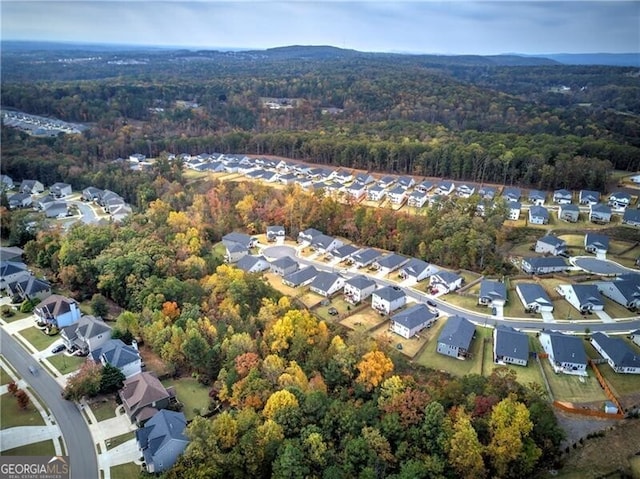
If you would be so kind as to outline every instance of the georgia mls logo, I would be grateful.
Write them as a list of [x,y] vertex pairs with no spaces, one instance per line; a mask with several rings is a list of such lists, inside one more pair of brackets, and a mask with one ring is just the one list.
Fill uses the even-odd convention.
[[70,479],[70,470],[67,456],[55,456],[51,457],[43,456],[0,456],[0,479]]

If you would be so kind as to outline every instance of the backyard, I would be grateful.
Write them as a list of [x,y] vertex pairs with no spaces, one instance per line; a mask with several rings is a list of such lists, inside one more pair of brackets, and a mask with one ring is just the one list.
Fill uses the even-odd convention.
[[[544,382],[540,368],[537,362],[534,358],[530,358],[527,365],[528,366],[508,365],[516,374],[518,382],[524,385],[527,385],[531,383],[536,383],[544,388]],[[484,351],[482,373],[485,376],[490,375],[493,370],[502,366],[493,362],[493,333],[491,330],[491,339],[485,342],[484,347]],[[530,348],[535,339],[530,336]]]
[[350,329],[367,331],[375,329],[375,328],[388,320],[388,317],[380,314],[368,307],[340,321],[340,324]]
[[371,332],[371,335],[379,341],[397,349],[412,360],[421,349],[428,341],[432,341],[434,339],[431,330],[436,328],[425,329],[410,339],[407,339],[395,333],[389,329],[389,325],[385,324],[384,323]]
[[607,400],[602,388],[597,380],[593,371],[589,370],[589,377],[571,375],[560,373],[555,373],[548,359],[541,359],[541,363],[553,394],[554,399],[576,403],[590,403],[599,401],[603,402]]
[[188,422],[199,415],[207,413],[210,401],[209,396],[209,388],[203,385],[194,378],[184,377],[184,378],[165,380],[161,382],[166,387],[174,386],[178,401],[184,405],[182,411],[185,415]]
[[282,277],[274,273],[265,273],[264,276],[267,280],[271,287],[272,287],[284,295],[291,297],[295,297],[299,294],[299,290],[295,288],[290,287],[282,282]]
[[[315,314],[323,320],[328,321],[333,321],[337,318],[343,317],[351,312],[355,307],[349,303],[345,302],[343,294],[339,294],[330,300],[329,304],[325,305],[321,305],[313,310],[314,314]],[[338,312],[333,315],[329,314],[329,310],[333,308]]]

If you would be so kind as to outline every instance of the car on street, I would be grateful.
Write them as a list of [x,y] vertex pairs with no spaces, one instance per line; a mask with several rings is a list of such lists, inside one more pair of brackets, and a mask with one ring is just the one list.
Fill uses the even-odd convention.
[[66,349],[66,348],[64,344],[58,344],[60,345],[56,345],[53,349],[52,347],[51,353],[56,354]]
[[28,368],[31,374],[35,376],[36,374],[37,376],[37,368],[35,366],[31,365],[27,367]]
[[437,305],[434,301],[430,300],[427,300],[427,305],[432,306],[430,307],[436,308],[437,306]]

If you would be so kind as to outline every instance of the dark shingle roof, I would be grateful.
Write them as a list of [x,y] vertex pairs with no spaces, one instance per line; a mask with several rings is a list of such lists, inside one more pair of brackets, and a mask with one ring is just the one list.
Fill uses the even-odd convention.
[[321,291],[327,292],[340,278],[340,276],[334,273],[323,271],[317,273],[314,279],[310,285],[310,287],[313,287]]
[[498,281],[490,280],[481,280],[480,291],[480,298],[488,298],[492,300],[501,299],[506,300],[507,296],[506,287],[504,283]]
[[524,299],[526,304],[530,304],[534,303],[542,305],[552,305],[551,300],[542,286],[536,283],[521,283],[516,285],[516,288]]
[[591,337],[592,342],[597,342],[599,346],[603,349],[612,360],[617,367],[627,367],[640,368],[640,354],[635,350],[621,338],[614,338],[600,332],[595,332]]
[[582,364],[587,364],[587,358],[582,339],[576,336],[572,336],[556,332],[549,332],[549,333],[555,361],[563,363],[564,362]]
[[406,327],[410,330],[424,323],[424,322],[435,318],[435,314],[424,304],[416,304],[392,316],[392,321],[400,324]]
[[386,286],[373,292],[377,296],[387,301],[391,302],[406,296],[403,290],[397,287],[391,286]]
[[496,329],[496,338],[495,347],[496,355],[501,356],[505,356],[519,359],[527,361],[529,356],[529,340],[527,335],[512,328],[500,324]]
[[296,286],[310,280],[316,276],[318,272],[314,266],[309,266],[299,270],[288,275],[283,278],[283,280],[292,284]]
[[468,349],[475,333],[475,326],[470,321],[463,317],[455,315],[449,318],[443,328],[438,339],[438,343],[442,343],[454,347]]
[[345,283],[350,285],[360,290],[365,289],[373,285],[377,285],[375,281],[368,277],[363,275],[357,275],[347,280]]

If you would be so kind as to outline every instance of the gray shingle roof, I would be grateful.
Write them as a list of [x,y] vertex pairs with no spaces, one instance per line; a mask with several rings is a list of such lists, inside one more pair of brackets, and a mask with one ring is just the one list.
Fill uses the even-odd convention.
[[376,262],[381,268],[388,268],[392,269],[397,268],[408,261],[407,257],[394,253],[390,253],[377,259]]
[[480,298],[487,298],[491,300],[501,299],[506,301],[507,297],[506,287],[504,283],[498,281],[485,279],[481,281],[480,290]]
[[345,283],[350,285],[360,290],[362,290],[372,286],[373,285],[377,285],[375,281],[368,277],[363,275],[357,275],[347,280]]
[[299,270],[288,275],[283,278],[283,280],[296,286],[310,280],[316,276],[318,272],[314,266],[306,266],[308,267]]
[[449,317],[440,334],[437,342],[454,347],[463,348],[468,350],[475,333],[475,326],[470,321],[463,317],[457,315]]
[[546,267],[562,267],[560,266],[568,267],[567,260],[562,257],[550,256],[548,257],[539,257],[523,258],[523,262],[524,261],[530,264],[533,269],[536,269]]
[[582,364],[587,364],[587,358],[582,339],[576,336],[572,336],[556,332],[548,332],[550,339],[555,361],[563,363],[564,362]]
[[336,239],[332,237],[324,234],[321,234],[316,236],[312,238],[311,244],[312,246],[322,248],[326,248],[331,245],[331,243]]
[[330,253],[336,258],[347,258],[349,257],[358,251],[358,248],[350,244],[347,244],[335,249]]
[[392,316],[392,320],[411,330],[419,325],[436,317],[434,313],[424,304],[416,304]]
[[154,472],[161,472],[168,469],[174,465],[178,457],[189,444],[189,440],[184,433],[186,426],[186,418],[182,412],[176,412],[163,409],[159,411],[147,422],[143,428],[136,430],[136,439],[141,450],[146,463],[153,466]]
[[538,239],[538,241],[543,243],[548,244],[557,248],[564,247],[566,246],[566,241],[563,240],[555,236],[551,235],[546,235]]
[[373,294],[387,301],[392,302],[396,300],[406,296],[403,290],[397,287],[391,286],[386,286],[373,292]]
[[437,273],[433,276],[437,276],[440,279],[447,284],[450,284],[460,279],[462,277],[461,276],[455,273],[448,271],[441,271]]
[[512,328],[500,324],[496,329],[496,336],[495,351],[497,356],[505,356],[519,359],[527,361],[529,356],[529,340],[527,335]]
[[263,256],[258,256],[246,255],[237,262],[236,266],[246,272],[250,271],[255,265],[261,261],[267,262]]
[[533,304],[533,303],[547,306],[552,304],[551,300],[542,286],[536,283],[520,283],[516,285],[516,288],[524,299],[527,304]]
[[382,255],[379,251],[369,248],[370,249],[363,249],[352,255],[352,259],[356,262],[366,264],[371,262]]
[[403,270],[409,275],[414,276],[418,276],[423,272],[430,267],[430,264],[424,261],[417,258],[411,258],[408,263],[404,265]]
[[603,299],[595,284],[576,284],[575,285],[571,285],[579,301],[580,305],[587,304],[591,304],[595,306],[604,305]]
[[585,236],[585,246],[592,246],[599,249],[603,249],[608,250],[609,246],[609,237],[606,235],[594,233],[587,233]]
[[325,292],[329,291],[332,286],[340,279],[339,275],[334,273],[323,271],[319,271],[310,285],[312,287]]
[[640,354],[635,350],[621,338],[614,338],[600,332],[595,332],[591,337],[592,342],[597,342],[599,346],[603,349],[612,360],[617,367],[629,367],[640,368]]
[[247,248],[251,245],[252,237],[244,233],[232,232],[222,237],[222,241],[226,246],[228,242],[239,243]]
[[139,352],[134,347],[127,345],[120,339],[111,339],[105,343],[102,347],[92,352],[93,360],[100,361],[101,356],[104,356],[105,361],[115,367],[121,368],[140,359]]
[[292,258],[288,256],[284,256],[282,257],[277,259],[273,261],[272,262],[273,265],[279,268],[281,268],[285,270],[294,265],[298,265],[297,261],[296,261]]
[[530,207],[530,217],[535,218],[533,217],[538,217],[543,218],[548,221],[549,215],[548,211],[545,207],[541,206],[535,205]]

